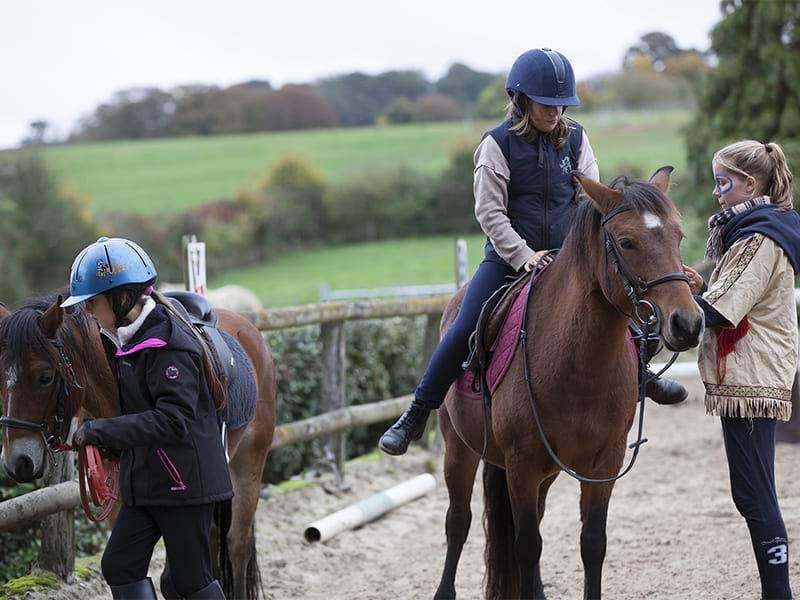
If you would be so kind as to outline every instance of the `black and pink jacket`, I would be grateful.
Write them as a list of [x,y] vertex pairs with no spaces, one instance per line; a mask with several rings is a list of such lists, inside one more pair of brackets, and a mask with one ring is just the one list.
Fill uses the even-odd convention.
[[85,425],[87,443],[122,450],[120,465],[120,484],[123,502],[130,506],[168,506],[211,503],[227,499],[233,495],[214,402],[203,375],[199,344],[181,322],[159,304],[149,312],[128,343],[111,351],[112,368],[117,378],[121,416],[90,421]]

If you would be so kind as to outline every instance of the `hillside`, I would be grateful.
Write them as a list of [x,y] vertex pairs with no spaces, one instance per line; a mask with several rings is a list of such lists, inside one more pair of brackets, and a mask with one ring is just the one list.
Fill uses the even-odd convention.
[[[95,212],[113,209],[148,214],[179,209],[231,196],[240,188],[255,185],[275,162],[288,155],[300,156],[309,162],[329,183],[368,175],[370,171],[402,165],[428,173],[437,173],[447,164],[450,148],[462,142],[473,147],[492,122],[450,122],[443,123],[336,129],[227,136],[176,138],[139,141],[71,145],[45,149],[46,160],[71,187],[85,197]],[[645,173],[663,164],[674,164],[679,170],[685,165],[685,152],[679,129],[688,121],[688,113],[681,111],[587,114],[576,117],[586,126],[605,180],[633,167]]]

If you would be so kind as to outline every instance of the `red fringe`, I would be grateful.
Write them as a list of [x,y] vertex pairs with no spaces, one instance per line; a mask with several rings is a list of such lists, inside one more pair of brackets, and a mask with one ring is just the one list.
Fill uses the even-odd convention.
[[717,384],[723,384],[726,374],[726,370],[727,356],[735,350],[737,342],[745,336],[749,330],[749,322],[746,315],[734,329],[724,328],[721,331],[718,342],[716,367],[717,371]]

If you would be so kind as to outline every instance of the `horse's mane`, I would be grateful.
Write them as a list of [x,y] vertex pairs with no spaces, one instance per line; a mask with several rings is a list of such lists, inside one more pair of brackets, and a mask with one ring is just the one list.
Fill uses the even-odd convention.
[[[0,321],[0,369],[5,370],[16,365],[21,365],[28,354],[33,353],[54,362],[58,362],[58,354],[51,341],[44,333],[39,324],[39,317],[60,297],[66,297],[66,291],[61,291],[26,300],[19,308]],[[65,309],[65,325],[69,322],[74,326],[61,326],[60,337],[66,348],[80,347],[80,340],[84,338],[89,330],[89,319],[83,307],[78,305]]]
[[[663,218],[673,220],[679,217],[676,207],[669,198],[653,185],[643,181],[631,180],[624,176],[619,176],[609,186],[620,191],[624,194],[624,205],[629,206],[639,214],[649,212]],[[592,243],[600,230],[600,223],[603,215],[597,210],[591,201],[586,200],[579,203],[575,218],[564,244],[564,250],[568,248],[581,256],[587,256],[590,252]]]

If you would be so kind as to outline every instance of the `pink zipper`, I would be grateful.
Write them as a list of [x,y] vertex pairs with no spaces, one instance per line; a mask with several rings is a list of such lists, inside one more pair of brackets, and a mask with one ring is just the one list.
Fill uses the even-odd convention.
[[187,488],[183,481],[180,473],[174,465],[166,453],[162,448],[158,448],[156,451],[164,467],[173,481],[176,485],[170,488],[171,491],[185,491]]

